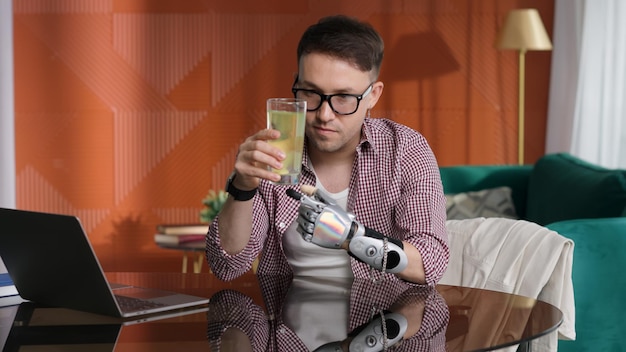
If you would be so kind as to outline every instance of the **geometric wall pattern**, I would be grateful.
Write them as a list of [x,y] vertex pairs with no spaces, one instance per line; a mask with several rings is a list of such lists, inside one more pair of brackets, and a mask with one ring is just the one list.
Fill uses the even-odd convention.
[[[369,21],[379,30],[385,41],[385,57],[380,79],[385,83],[384,93],[372,115],[389,117],[420,131],[428,139],[441,165],[517,162],[517,53],[492,48],[496,33],[507,11],[519,7],[537,7],[550,34],[555,1],[478,0],[351,1],[223,1],[201,0],[174,1],[108,0],[14,0],[15,107],[17,199],[18,208],[80,215],[106,270],[178,270],[180,254],[157,248],[152,241],[155,225],[167,222],[197,222],[202,199],[209,189],[222,188],[242,139],[264,127],[264,102],[268,97],[287,96],[296,68],[295,46],[304,28],[326,14],[344,13]],[[526,56],[526,162],[533,162],[543,154],[550,70],[550,52],[529,52]]]

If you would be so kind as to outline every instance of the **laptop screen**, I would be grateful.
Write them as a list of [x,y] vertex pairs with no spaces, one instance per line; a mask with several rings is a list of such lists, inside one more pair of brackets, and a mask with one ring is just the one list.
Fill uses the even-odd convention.
[[59,308],[39,308],[31,302],[23,302],[13,310],[15,314],[4,343],[4,352],[52,351],[56,350],[71,351],[113,351],[122,326],[117,319],[110,317]]

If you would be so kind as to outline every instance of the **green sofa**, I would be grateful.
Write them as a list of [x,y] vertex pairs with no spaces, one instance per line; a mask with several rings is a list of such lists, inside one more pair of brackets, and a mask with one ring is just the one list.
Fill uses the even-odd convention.
[[566,153],[544,155],[533,165],[472,165],[440,167],[445,194],[454,194],[484,190],[504,186],[511,187],[513,203],[518,217],[545,226],[574,241],[573,270],[573,280],[575,300],[577,337],[575,341],[559,341],[559,351],[623,351],[624,341],[623,313],[626,309],[626,257],[626,170],[611,170],[591,164]]

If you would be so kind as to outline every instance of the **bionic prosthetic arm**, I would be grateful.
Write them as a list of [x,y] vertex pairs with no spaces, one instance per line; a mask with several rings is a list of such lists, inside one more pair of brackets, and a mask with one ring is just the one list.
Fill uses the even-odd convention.
[[388,347],[396,345],[403,337],[407,330],[409,324],[405,316],[399,313],[390,312],[382,313],[366,323],[358,327],[350,333],[346,340],[327,343],[315,349],[314,352],[340,352],[345,351],[352,352],[356,351],[363,352],[369,352],[386,351]]
[[[358,260],[363,262],[378,270],[393,273],[397,273],[403,270],[409,263],[401,241],[387,237],[367,227],[355,220],[355,216],[345,211],[335,203],[323,192],[310,187],[311,191],[311,196],[301,194],[291,189],[286,190],[289,196],[301,202],[298,219],[298,231],[303,237],[305,241],[311,242],[325,248],[338,249],[342,248],[348,250],[349,254]],[[303,191],[309,193],[307,186],[302,186]]]

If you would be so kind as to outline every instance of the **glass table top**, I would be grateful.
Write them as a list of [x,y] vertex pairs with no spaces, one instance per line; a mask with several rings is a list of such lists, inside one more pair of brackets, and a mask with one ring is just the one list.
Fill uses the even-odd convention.
[[47,346],[100,347],[104,350],[119,351],[147,351],[185,348],[190,351],[379,351],[387,349],[397,351],[486,351],[527,342],[556,330],[562,321],[562,314],[555,306],[530,298],[482,289],[441,285],[430,287],[410,285],[400,280],[379,281],[326,278],[244,276],[231,282],[222,282],[209,273],[192,274],[174,273],[108,273],[109,281],[176,291],[210,298],[210,304],[169,317],[155,317],[131,324],[117,318],[86,314],[61,308],[41,307],[30,302],[0,308],[0,343],[4,343],[6,351],[17,351],[26,346]]

